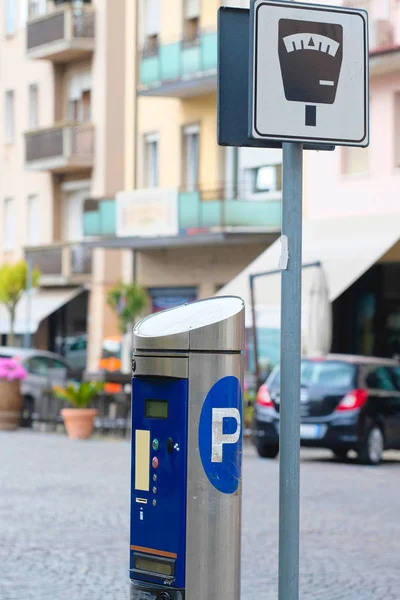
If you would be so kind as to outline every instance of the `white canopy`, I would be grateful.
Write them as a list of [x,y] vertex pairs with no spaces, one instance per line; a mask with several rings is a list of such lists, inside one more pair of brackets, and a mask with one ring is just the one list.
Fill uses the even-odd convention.
[[[60,289],[53,290],[39,289],[32,290],[31,297],[31,307],[29,325],[29,333],[34,334],[37,330],[41,321],[42,321],[83,292],[83,288],[79,287],[80,288]],[[16,334],[23,334],[27,332],[27,298],[25,293],[17,305],[14,329]],[[10,334],[10,321],[8,312],[4,306],[0,304],[0,334]]]
[[[388,214],[347,217],[335,219],[305,220],[303,226],[303,264],[321,261],[327,281],[331,302],[337,298],[388,251],[400,239],[400,214]],[[252,323],[250,307],[250,298],[249,275],[278,269],[281,250],[281,242],[277,240],[245,269],[219,291],[217,295],[236,295],[242,297],[246,304],[246,326],[250,327]],[[255,279],[255,299],[258,327],[280,328],[280,273]],[[302,296],[303,300],[303,330],[307,325],[307,312],[314,269],[303,269],[303,284]]]

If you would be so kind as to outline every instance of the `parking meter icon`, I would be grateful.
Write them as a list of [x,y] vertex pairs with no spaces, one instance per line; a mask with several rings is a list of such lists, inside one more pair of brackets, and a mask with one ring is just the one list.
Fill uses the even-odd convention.
[[[337,24],[295,20],[289,19],[279,19],[279,34],[278,51],[285,96],[288,101],[301,102],[312,104],[331,104],[335,102],[343,58],[343,29],[341,25]],[[316,126],[316,106],[307,105],[305,122],[306,126]]]

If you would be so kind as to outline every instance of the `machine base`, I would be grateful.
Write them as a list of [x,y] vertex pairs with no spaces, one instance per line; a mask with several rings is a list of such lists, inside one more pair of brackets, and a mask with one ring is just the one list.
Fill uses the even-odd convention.
[[185,600],[185,591],[177,589],[170,588],[166,586],[159,586],[155,584],[150,584],[136,580],[130,580],[130,600]]

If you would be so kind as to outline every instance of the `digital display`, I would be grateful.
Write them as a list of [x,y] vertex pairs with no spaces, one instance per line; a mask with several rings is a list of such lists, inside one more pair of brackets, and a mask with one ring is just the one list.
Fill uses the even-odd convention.
[[164,400],[146,399],[145,402],[145,418],[166,419],[168,418],[168,401]]
[[173,576],[173,564],[171,563],[163,562],[145,558],[144,557],[136,556],[135,559],[135,568],[139,570],[144,571],[155,573],[166,576]]

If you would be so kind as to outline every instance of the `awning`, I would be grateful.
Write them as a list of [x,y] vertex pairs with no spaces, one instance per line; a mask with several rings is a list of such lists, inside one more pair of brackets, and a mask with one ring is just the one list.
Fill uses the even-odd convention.
[[[84,291],[82,287],[77,288],[61,289],[54,290],[38,289],[32,290],[31,297],[31,305],[29,325],[29,333],[34,334],[43,320],[65,305]],[[17,305],[14,329],[15,334],[23,334],[27,332],[27,299],[25,293]],[[10,334],[10,325],[9,314],[4,305],[0,305],[0,334]]]
[[[337,298],[396,244],[400,237],[400,214],[356,216],[337,219],[305,220],[303,226],[303,263],[321,262],[325,272],[331,302]],[[243,298],[246,304],[246,326],[251,326],[249,275],[277,269],[281,252],[280,240],[277,240],[236,277],[219,291],[218,295],[237,295]],[[257,327],[280,328],[280,274],[259,278],[255,280],[255,301],[257,309]],[[305,269],[302,276],[303,286],[302,294],[303,302],[303,327],[305,326],[308,300],[313,277],[313,269]]]

